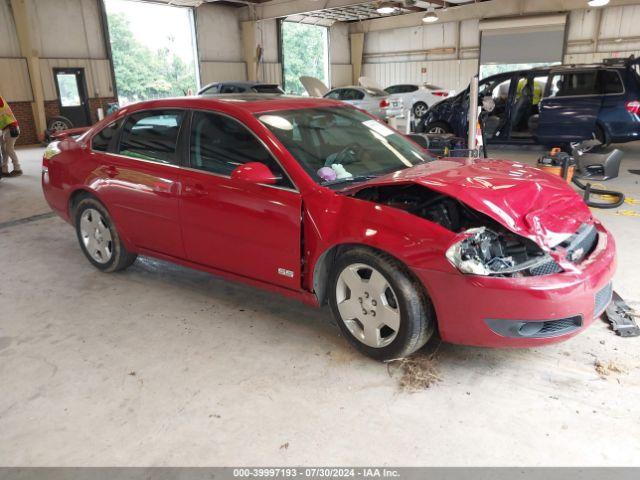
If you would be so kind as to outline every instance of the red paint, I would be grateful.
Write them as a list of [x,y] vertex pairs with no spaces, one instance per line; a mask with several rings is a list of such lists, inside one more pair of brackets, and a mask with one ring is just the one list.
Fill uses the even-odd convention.
[[[522,164],[506,161],[457,159],[433,161],[336,192],[315,183],[276,138],[255,118],[254,113],[344,104],[328,100],[287,98],[241,102],[195,97],[148,102],[128,106],[96,125],[76,140],[65,139],[57,146],[63,152],[44,162],[43,187],[46,199],[54,210],[69,222],[69,201],[77,190],[89,191],[105,204],[129,250],[158,257],[298,298],[308,303],[317,303],[313,294],[314,268],[324,252],[339,244],[360,244],[383,250],[401,261],[421,280],[435,306],[442,339],[457,343],[491,346],[529,346],[560,341],[571,335],[542,339],[503,338],[495,334],[483,323],[486,318],[534,320],[556,319],[581,314],[587,327],[593,319],[594,294],[611,280],[615,267],[615,247],[612,236],[594,219],[581,199],[563,180]],[[520,235],[531,238],[548,251],[560,236],[575,233],[580,223],[594,223],[601,233],[598,248],[580,265],[569,264],[559,252],[553,254],[566,272],[538,277],[503,278],[462,275],[445,259],[444,252],[459,235],[396,208],[356,199],[349,194],[370,185],[416,183],[448,195],[489,216]],[[164,165],[89,150],[89,139],[112,120],[141,109],[169,107],[219,111],[238,119],[254,132],[272,152],[295,184],[296,190],[273,187],[264,170],[248,163],[227,177],[187,168]]]
[[250,162],[236,168],[231,174],[231,179],[248,183],[272,185],[276,184],[277,179],[266,165],[259,162]]

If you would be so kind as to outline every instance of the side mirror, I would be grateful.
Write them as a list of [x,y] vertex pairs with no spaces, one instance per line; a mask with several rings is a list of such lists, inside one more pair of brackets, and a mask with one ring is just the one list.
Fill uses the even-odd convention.
[[248,183],[274,185],[279,179],[265,164],[258,162],[249,162],[238,167],[231,172],[231,179]]

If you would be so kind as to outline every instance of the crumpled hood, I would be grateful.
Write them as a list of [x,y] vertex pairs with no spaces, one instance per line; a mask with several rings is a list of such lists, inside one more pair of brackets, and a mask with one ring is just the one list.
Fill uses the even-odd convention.
[[513,232],[526,237],[547,248],[552,248],[577,231],[582,223],[593,223],[593,217],[580,196],[560,177],[548,174],[536,168],[512,161],[485,159],[446,159],[423,164],[374,179],[345,189],[343,193],[350,194],[371,186],[398,185],[405,183],[414,183],[457,199],[473,209],[489,216]]

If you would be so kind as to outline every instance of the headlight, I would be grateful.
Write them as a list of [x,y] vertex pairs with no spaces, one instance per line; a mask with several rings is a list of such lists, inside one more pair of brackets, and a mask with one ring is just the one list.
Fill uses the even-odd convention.
[[464,238],[450,246],[446,252],[446,256],[450,263],[462,273],[487,276],[493,275],[504,276],[540,275],[560,272],[561,270],[550,256],[534,245],[536,251],[532,251],[532,242],[519,236],[521,242],[508,241],[501,235],[485,227],[471,228],[463,232]]
[[61,151],[58,146],[59,142],[60,141],[55,141],[50,143],[49,143],[45,150],[44,154],[44,158],[48,160],[61,153]]

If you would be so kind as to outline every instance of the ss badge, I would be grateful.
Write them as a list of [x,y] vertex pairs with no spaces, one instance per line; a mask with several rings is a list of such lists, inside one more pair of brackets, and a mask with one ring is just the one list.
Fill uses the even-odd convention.
[[284,276],[291,278],[295,277],[294,276],[294,272],[290,270],[283,268],[278,268],[278,274]]

